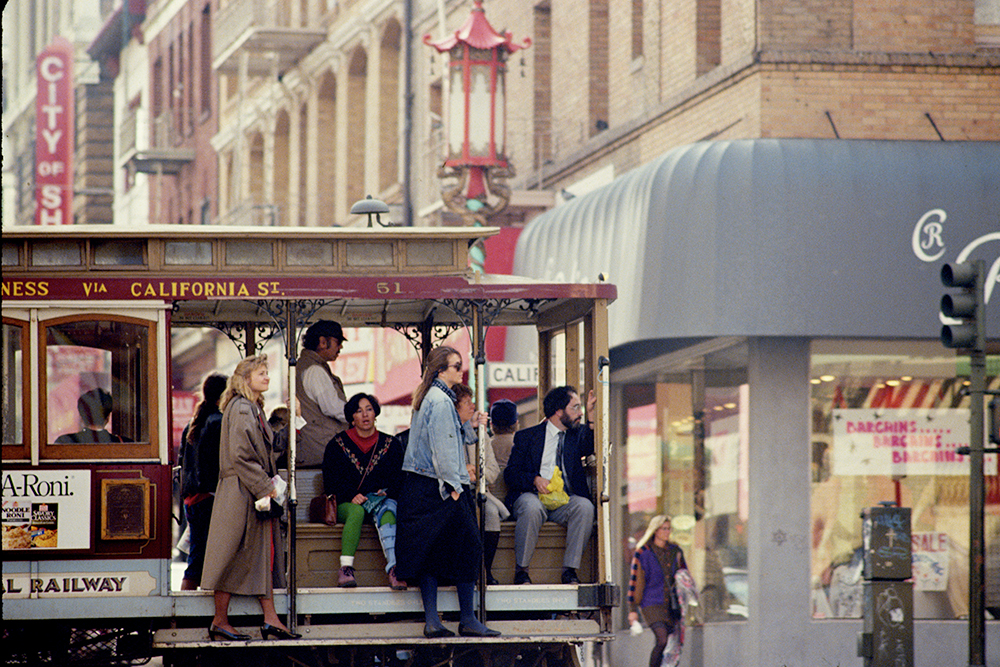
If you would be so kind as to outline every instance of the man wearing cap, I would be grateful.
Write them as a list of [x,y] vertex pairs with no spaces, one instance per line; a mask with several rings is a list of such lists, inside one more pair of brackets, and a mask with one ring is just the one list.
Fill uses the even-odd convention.
[[299,433],[296,460],[297,467],[321,467],[327,443],[336,435],[348,427],[344,412],[346,397],[342,382],[332,371],[329,364],[337,358],[345,339],[341,325],[335,321],[321,320],[309,326],[303,338],[303,347],[297,362],[296,391],[305,425]]
[[[501,471],[506,468],[513,445],[514,435],[518,428],[519,422],[519,417],[516,404],[507,399],[500,399],[493,403],[490,413],[490,423],[493,434],[491,445],[496,460]],[[494,484],[493,491],[499,497],[504,498],[508,492],[502,474]]]

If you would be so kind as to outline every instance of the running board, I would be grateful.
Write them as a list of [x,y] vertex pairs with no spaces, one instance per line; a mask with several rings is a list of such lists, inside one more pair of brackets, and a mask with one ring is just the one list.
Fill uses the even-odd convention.
[[[618,592],[616,587],[594,584],[568,585],[496,585],[487,587],[486,611],[521,612],[549,612],[556,613],[593,611],[606,606],[618,606],[614,594]],[[296,615],[355,614],[422,614],[423,608],[419,589],[413,587],[403,591],[378,586],[351,588],[300,588],[296,600]],[[214,613],[212,591],[172,592],[174,617],[212,617]],[[234,616],[260,614],[259,604],[253,597],[233,596],[229,613]],[[459,611],[455,587],[440,587],[438,606],[440,612]],[[284,589],[275,589],[274,594],[275,605],[280,615],[288,612],[288,594]]]
[[577,644],[613,641],[613,633],[601,633],[597,622],[592,620],[539,620],[535,621],[489,621],[487,626],[500,632],[501,636],[484,638],[458,636],[458,623],[444,622],[445,627],[456,633],[455,637],[431,639],[423,637],[423,622],[405,621],[386,623],[358,623],[331,625],[300,625],[295,629],[304,636],[299,640],[262,640],[259,628],[236,627],[236,631],[251,635],[251,639],[239,641],[213,641],[209,639],[206,628],[166,629],[154,632],[153,649],[186,649],[243,646],[255,647],[274,646],[336,646],[341,645],[402,646],[468,644]]

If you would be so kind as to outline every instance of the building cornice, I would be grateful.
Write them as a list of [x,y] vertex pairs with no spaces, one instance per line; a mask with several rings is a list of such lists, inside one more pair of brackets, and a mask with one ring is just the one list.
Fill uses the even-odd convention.
[[[581,147],[548,167],[539,187],[545,188],[599,160],[609,153],[634,140],[654,126],[701,102],[706,98],[734,85],[750,76],[764,71],[785,70],[809,70],[867,71],[916,72],[928,68],[950,68],[959,73],[989,73],[1000,74],[1000,50],[990,50],[976,54],[934,53],[901,53],[801,50],[762,50],[745,56],[730,64],[717,67],[671,96],[655,108],[639,117],[611,128],[583,143]],[[521,185],[540,182],[536,172],[523,178]]]

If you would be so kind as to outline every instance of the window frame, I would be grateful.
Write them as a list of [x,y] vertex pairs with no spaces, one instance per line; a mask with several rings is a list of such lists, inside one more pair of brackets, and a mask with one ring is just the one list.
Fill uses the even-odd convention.
[[[111,314],[106,312],[89,312],[50,318],[38,321],[38,340],[39,411],[38,417],[39,451],[39,461],[50,461],[94,459],[155,460],[159,458],[160,444],[159,384],[156,337],[158,326],[157,320]],[[146,397],[137,401],[144,410],[149,441],[109,444],[92,443],[82,444],[56,444],[50,441],[48,430],[48,395],[47,332],[50,327],[77,322],[106,321],[140,326],[145,328],[145,342],[147,351],[141,372],[146,388]]]
[[22,356],[21,361],[22,392],[21,399],[22,426],[21,441],[20,445],[10,444],[3,444],[0,456],[4,462],[30,460],[31,456],[30,400],[32,391],[30,368],[30,321],[4,315],[2,319],[4,325],[18,326],[21,330],[20,339]]

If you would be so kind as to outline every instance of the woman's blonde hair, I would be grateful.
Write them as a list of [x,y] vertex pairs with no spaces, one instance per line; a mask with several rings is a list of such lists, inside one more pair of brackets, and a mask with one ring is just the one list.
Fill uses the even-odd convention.
[[658,528],[663,524],[667,522],[671,522],[671,516],[663,514],[652,517],[644,534],[641,539],[637,542],[636,547],[637,550],[646,544],[652,537]]
[[448,359],[453,355],[461,356],[459,352],[453,348],[448,346],[440,346],[432,350],[428,355],[423,375],[421,382],[414,392],[412,406],[412,410],[418,410],[422,403],[424,397],[434,381],[442,371],[448,367]]
[[248,357],[239,362],[228,382],[220,401],[223,412],[231,400],[237,396],[241,396],[255,403],[263,410],[264,404],[262,395],[254,396],[254,392],[250,389],[249,382],[250,375],[261,366],[267,366],[267,354],[261,354]]

